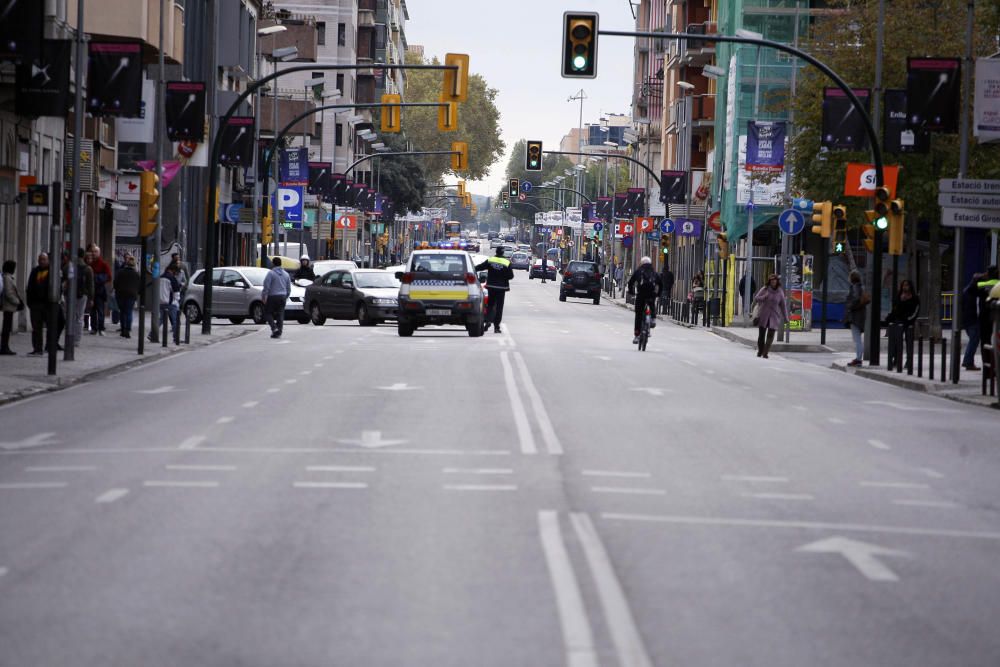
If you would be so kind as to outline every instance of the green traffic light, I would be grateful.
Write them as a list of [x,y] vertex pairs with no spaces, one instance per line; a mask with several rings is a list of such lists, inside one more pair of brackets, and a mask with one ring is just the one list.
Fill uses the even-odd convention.
[[883,216],[875,220],[874,223],[875,227],[880,230],[885,230],[888,226],[888,222],[887,218]]
[[573,58],[573,65],[575,69],[580,70],[584,70],[587,64],[587,58],[581,55],[578,55]]

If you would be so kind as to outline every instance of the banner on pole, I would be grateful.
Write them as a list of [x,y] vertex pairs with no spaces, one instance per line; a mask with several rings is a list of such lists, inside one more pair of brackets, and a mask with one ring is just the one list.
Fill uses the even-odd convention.
[[308,170],[309,176],[308,180],[307,193],[313,195],[331,196],[333,185],[331,178],[332,163],[328,162],[308,162]]
[[70,74],[71,40],[43,40],[39,57],[23,59],[16,69],[16,85],[15,106],[17,115],[37,117],[42,116],[67,117],[71,103],[69,82]]
[[914,58],[907,58],[907,115],[911,128],[944,133],[954,133],[958,132],[960,77],[960,58]]
[[883,147],[885,152],[894,154],[907,153],[916,153],[925,154],[929,152],[930,146],[930,140],[929,135],[926,131],[909,127],[907,116],[907,104],[906,91],[902,89],[890,89],[885,91],[883,100],[885,105],[883,140]]
[[976,60],[975,69],[975,81],[974,118],[973,131],[979,143],[983,143],[1000,140],[1000,59],[981,58]]
[[40,0],[7,0],[4,4],[0,18],[0,61],[12,61],[22,63],[29,63],[33,60],[42,57],[45,13],[45,3]]
[[[860,151],[865,150],[868,144],[868,139],[862,115],[858,112],[845,92],[835,87],[826,87],[824,91],[822,107],[822,134],[821,145],[833,150],[841,150]],[[871,89],[853,88],[852,91],[862,104],[866,113],[870,113]]]
[[250,167],[253,162],[254,117],[235,116],[230,118],[226,125],[222,127],[220,162],[222,166],[237,167]]
[[165,98],[164,98],[167,134],[170,141],[179,141],[186,140],[200,142],[204,141],[204,121],[206,106],[206,86],[204,82],[172,81],[165,84]]
[[125,142],[150,144],[154,142],[156,111],[156,95],[155,82],[149,79],[142,78],[142,89],[139,115],[132,117],[119,117],[115,119],[117,137],[119,141]]
[[135,117],[141,115],[142,81],[141,43],[137,42],[90,42],[89,47],[89,54],[87,76],[87,111],[94,115],[110,115],[126,117]]
[[279,168],[279,179],[282,184],[293,185],[308,185],[309,177],[308,148],[300,148],[283,149],[280,153]]
[[758,172],[780,172],[784,170],[784,155],[786,131],[787,126],[784,121],[748,121],[746,170]]
[[661,186],[659,201],[666,204],[684,204],[687,200],[687,172],[676,170],[661,170],[660,174]]

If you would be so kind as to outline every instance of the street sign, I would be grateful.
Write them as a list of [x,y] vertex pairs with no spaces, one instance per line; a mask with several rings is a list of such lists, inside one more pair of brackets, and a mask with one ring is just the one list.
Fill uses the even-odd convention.
[[653,230],[655,231],[648,232],[647,237],[649,240],[656,241],[660,241],[661,233],[657,230]]
[[303,218],[303,186],[292,186],[290,187],[279,187],[276,196],[278,205],[273,207],[280,211],[284,211],[287,221],[297,225],[295,228],[300,228]]
[[255,212],[253,208],[243,206],[238,212],[238,223],[250,223],[254,222]]
[[518,195],[518,200],[521,201],[525,201],[526,199],[526,194],[523,192]]
[[[347,230],[345,229],[356,230],[357,228],[357,217],[352,215],[343,215],[338,218],[336,226],[340,229]],[[419,225],[415,225],[415,229],[419,229]]]
[[959,207],[979,209],[1000,210],[1000,194],[993,195],[967,194],[951,192],[940,192],[938,199],[938,204],[943,207]]
[[812,212],[814,205],[814,201],[806,198],[793,198],[792,203],[792,208],[800,212]]
[[677,221],[677,235],[682,236],[697,237],[701,236],[702,225],[702,221],[696,219],[684,218],[679,218]]
[[531,182],[527,181],[523,181],[521,184],[521,190],[525,193],[530,193],[532,189],[533,186]]
[[233,204],[223,204],[220,213],[220,220],[229,223],[235,223],[240,222],[240,213],[243,208],[243,204]]
[[802,231],[805,225],[805,219],[802,213],[793,208],[784,210],[779,216],[778,223],[782,232],[789,235],[797,235]]
[[596,232],[601,232],[604,226],[602,222],[597,222],[593,224],[593,230]]
[[968,227],[988,229],[1000,229],[1000,211],[995,211],[979,209],[955,208],[943,208],[941,225],[955,227]]
[[659,228],[661,233],[665,234],[669,234],[674,232],[675,225],[673,220],[669,218],[666,218],[661,221]]
[[624,247],[628,248],[632,247],[633,241],[633,240],[631,236],[627,236],[625,237],[624,237],[622,242]]
[[991,194],[1000,195],[1000,180],[964,179],[939,179],[939,191],[982,195]]
[[645,217],[637,216],[635,219],[635,223],[638,228],[641,232],[648,232],[652,231],[656,228],[654,219],[650,217]]
[[27,185],[27,204],[28,202],[27,213],[30,215],[47,215],[50,213],[49,202],[49,191],[50,189],[48,185],[35,185]]

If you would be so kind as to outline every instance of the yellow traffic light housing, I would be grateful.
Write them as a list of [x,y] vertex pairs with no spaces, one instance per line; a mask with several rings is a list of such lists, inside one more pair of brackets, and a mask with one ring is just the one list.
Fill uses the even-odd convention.
[[467,102],[469,78],[469,55],[448,53],[445,57],[444,66],[457,68],[444,70],[441,98],[441,101],[462,102]]
[[847,250],[847,210],[845,205],[834,205],[832,208],[832,249],[834,253],[841,254]]
[[508,197],[514,198],[518,196],[519,186],[519,179],[510,179],[508,189]]
[[401,96],[397,94],[383,94],[381,98],[382,105],[381,110],[381,131],[384,133],[397,133],[401,131],[401,107],[397,105],[401,104]]
[[729,258],[730,253],[730,245],[728,241],[728,235],[725,233],[719,233],[717,236],[717,241],[719,253],[719,258],[724,260]]
[[262,219],[261,225],[261,243],[266,246],[272,243],[273,239],[273,228],[271,215],[269,214]]
[[[884,186],[881,186],[876,188],[875,195],[876,202],[875,205],[875,212],[877,213],[877,217],[886,217],[888,210],[890,196],[890,192],[888,188]],[[885,225],[880,225],[876,222],[879,229],[885,229]]]
[[566,78],[596,78],[598,19],[598,13],[565,12],[563,24],[563,55],[562,76]]
[[526,171],[542,171],[542,149],[543,145],[541,141],[526,141],[525,168]]
[[830,201],[814,202],[812,220],[814,224],[811,229],[812,233],[821,235],[822,238],[830,238],[832,234],[832,204]]
[[140,236],[144,237],[152,235],[157,230],[159,208],[158,203],[160,196],[158,185],[159,181],[157,174],[151,171],[143,171],[140,176],[140,205],[139,209],[140,219]]
[[457,185],[457,193],[460,197],[464,197],[466,193],[466,184],[464,179],[459,179]]
[[878,217],[878,213],[874,210],[866,210],[865,215],[867,222],[861,226],[864,237],[863,242],[867,251],[870,253],[874,252],[874,246],[876,230],[873,223]]
[[451,148],[452,152],[451,157],[451,169],[455,172],[463,172],[468,170],[468,146],[467,142],[452,142]]
[[905,202],[901,198],[890,201],[888,215],[888,228],[889,232],[888,245],[888,252],[892,255],[901,255],[903,250],[905,223]]
[[454,131],[458,129],[458,107],[456,102],[447,100],[442,96],[440,102],[441,106],[438,107],[438,130],[442,132]]

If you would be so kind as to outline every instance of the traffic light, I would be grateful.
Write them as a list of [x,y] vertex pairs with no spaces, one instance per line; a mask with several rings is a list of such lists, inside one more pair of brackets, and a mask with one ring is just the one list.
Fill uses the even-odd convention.
[[472,208],[472,202],[471,193],[465,193],[464,198],[463,196],[464,207],[470,209]]
[[832,222],[833,226],[832,233],[832,249],[835,254],[841,254],[847,250],[847,210],[845,205],[836,205],[832,207]]
[[261,243],[266,246],[272,243],[273,239],[273,227],[270,213],[262,219],[261,236]]
[[514,198],[518,196],[519,188],[519,179],[509,179],[508,196]]
[[397,105],[401,104],[401,96],[397,94],[382,94],[381,99],[382,104],[381,111],[381,131],[384,133],[398,133],[401,129],[401,107]]
[[468,167],[468,146],[467,142],[452,142],[451,148],[452,152],[451,157],[451,167],[453,172],[467,171]]
[[728,240],[728,235],[725,233],[719,233],[717,236],[717,241],[719,252],[719,258],[723,260],[728,259],[730,252],[730,246]]
[[596,78],[598,19],[598,13],[564,12],[562,76],[566,78]]
[[464,197],[466,193],[465,184],[465,180],[459,179],[457,185],[457,193],[459,197]]
[[159,179],[156,173],[149,171],[143,171],[140,176],[140,236],[144,237],[152,235],[156,230],[158,222],[158,202],[160,195],[158,187]]
[[812,220],[814,224],[811,229],[812,233],[821,235],[824,238],[830,238],[832,231],[832,203],[830,201],[814,202]]
[[865,210],[865,216],[868,222],[862,226],[862,231],[865,237],[863,241],[866,248],[869,253],[874,252],[874,247],[876,230],[873,221],[877,219],[879,214],[874,210]]
[[469,65],[469,55],[448,53],[445,57],[444,66],[458,68],[444,70],[441,97],[441,101],[466,102],[468,95]]
[[526,145],[525,166],[525,171],[542,171],[542,149],[543,145],[541,141],[528,141]]
[[665,257],[669,255],[669,253],[671,242],[671,237],[668,235],[662,235],[660,239],[660,246],[662,255]]
[[447,100],[442,96],[440,102],[441,106],[438,107],[438,130],[444,132],[458,130],[458,107],[456,102]]
[[901,255],[903,252],[903,244],[905,224],[905,204],[904,200],[898,199],[890,201],[888,216],[888,228],[889,232],[888,245],[888,252],[892,255]]
[[[888,204],[890,197],[890,192],[888,188],[884,186],[876,187],[875,196],[876,201],[875,206],[875,210],[878,218],[885,217],[888,213]],[[885,229],[887,225],[883,224],[880,225],[877,220],[875,223],[879,229]]]

